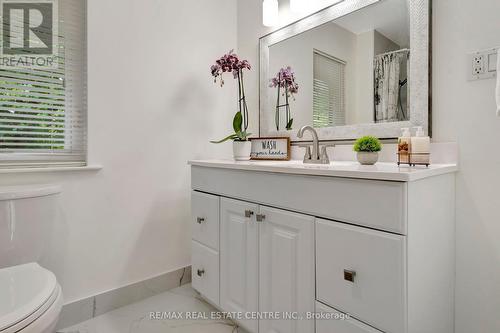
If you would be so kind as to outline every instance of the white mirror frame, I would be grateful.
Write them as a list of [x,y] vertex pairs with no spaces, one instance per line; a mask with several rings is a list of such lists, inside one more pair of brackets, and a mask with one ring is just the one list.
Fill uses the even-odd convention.
[[[365,135],[371,135],[384,139],[393,139],[400,136],[402,128],[409,127],[422,126],[430,136],[431,134],[431,105],[430,101],[431,69],[430,61],[431,55],[430,51],[431,33],[431,13],[430,0],[407,0],[408,4],[410,20],[410,45],[411,49],[409,85],[410,95],[410,120],[402,122],[361,124],[341,126],[316,129],[321,141],[353,140]],[[269,119],[274,119],[274,107],[271,111],[267,106],[272,105],[275,98],[270,92],[269,83],[271,76],[269,69],[269,51],[271,46],[304,32],[363,8],[377,3],[384,0],[344,0],[344,1],[318,12],[260,38],[260,96],[259,135],[264,136],[290,136],[292,142],[305,141],[309,139],[298,139],[297,134],[298,128],[291,131],[277,131],[270,125],[272,121],[266,124],[271,128],[266,128],[265,116]]]

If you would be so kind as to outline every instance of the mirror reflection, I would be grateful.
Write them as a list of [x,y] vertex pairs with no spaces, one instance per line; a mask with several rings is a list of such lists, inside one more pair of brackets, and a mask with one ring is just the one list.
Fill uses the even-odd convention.
[[274,117],[265,117],[274,123],[267,126],[278,131],[296,129],[304,125],[312,125],[317,128],[373,123],[401,122],[409,120],[409,61],[411,56],[409,26],[409,12],[406,0],[385,0],[270,46],[269,51],[269,67],[271,75],[268,93],[276,98],[269,98],[267,110],[274,113]]

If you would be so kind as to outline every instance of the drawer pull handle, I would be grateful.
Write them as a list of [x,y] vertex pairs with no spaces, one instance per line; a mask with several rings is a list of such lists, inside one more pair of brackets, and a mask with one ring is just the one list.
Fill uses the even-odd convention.
[[200,278],[201,277],[205,274],[205,270],[203,269],[199,269],[197,270],[197,274]]
[[250,210],[246,210],[245,213],[245,217],[247,218],[251,218],[254,214],[254,212]]
[[354,271],[348,270],[344,270],[344,280],[354,283],[355,278],[356,276],[356,272]]
[[200,224],[204,223],[205,222],[205,218],[199,217],[197,217],[197,223]]
[[259,222],[263,222],[265,220],[266,216],[262,214],[258,214],[257,216],[256,214],[256,221]]

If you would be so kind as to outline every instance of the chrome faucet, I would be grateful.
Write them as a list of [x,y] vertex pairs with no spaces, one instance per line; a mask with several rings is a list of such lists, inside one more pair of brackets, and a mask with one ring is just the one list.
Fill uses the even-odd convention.
[[[299,131],[297,135],[298,138],[303,138],[305,131],[310,131],[312,135],[313,138],[312,153],[309,157],[308,154],[309,153],[306,149],[306,157],[308,157],[308,161],[315,161],[319,160],[319,140],[318,135],[316,131],[313,127],[309,126],[303,126]],[[307,163],[305,157],[303,162]]]
[[297,138],[303,138],[303,136],[306,131],[310,131],[312,135],[313,139],[312,148],[312,153],[309,145],[300,145],[306,148],[306,151],[303,162],[307,164],[330,164],[329,158],[327,152],[327,146],[323,146],[320,153],[319,139],[316,131],[313,127],[309,126],[303,126],[297,134]]

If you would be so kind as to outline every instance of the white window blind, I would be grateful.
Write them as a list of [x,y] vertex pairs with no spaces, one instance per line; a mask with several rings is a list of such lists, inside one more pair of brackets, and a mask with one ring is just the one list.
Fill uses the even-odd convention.
[[59,5],[59,51],[60,63],[57,69],[0,69],[0,167],[25,166],[38,166],[59,164],[84,165],[86,161],[87,78],[86,33],[86,0],[60,0]]
[[345,105],[345,69],[346,63],[334,57],[316,50],[314,52],[314,61],[313,101],[313,124],[315,128],[329,127],[336,126],[341,126],[346,124]]

